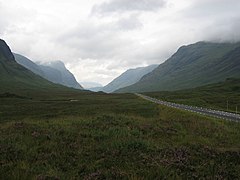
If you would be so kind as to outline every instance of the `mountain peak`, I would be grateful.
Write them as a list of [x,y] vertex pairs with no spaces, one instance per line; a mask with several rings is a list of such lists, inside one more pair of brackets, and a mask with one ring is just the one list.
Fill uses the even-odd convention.
[[41,65],[46,66],[52,67],[59,70],[67,70],[66,66],[65,65],[62,61],[58,60],[54,61],[53,61],[46,63],[41,64]]
[[53,61],[48,64],[52,65],[56,66],[56,65],[60,66],[64,66],[65,68],[65,65],[62,61],[58,60],[54,61]]
[[0,52],[4,57],[6,59],[11,61],[15,61],[14,55],[12,54],[11,50],[7,44],[4,40],[0,39]]

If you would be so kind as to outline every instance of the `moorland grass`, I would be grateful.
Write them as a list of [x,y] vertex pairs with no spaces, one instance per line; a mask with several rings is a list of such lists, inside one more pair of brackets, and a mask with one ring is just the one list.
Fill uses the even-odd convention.
[[154,92],[144,93],[145,94],[149,96],[153,97],[167,101],[183,104],[201,107],[209,108],[226,111],[232,112],[236,113],[236,107],[239,114],[240,110],[240,79],[233,78],[229,78],[224,82],[222,82],[205,86],[199,87],[193,89],[189,89],[177,91]]
[[132,94],[115,94],[93,93],[88,92],[82,93],[75,92],[69,93],[62,92],[57,95],[50,94],[46,95],[27,96],[23,98],[18,96],[0,97],[0,137],[0,179],[187,179],[204,179],[240,179],[240,142],[240,127],[239,123],[224,121],[162,106],[146,101]]

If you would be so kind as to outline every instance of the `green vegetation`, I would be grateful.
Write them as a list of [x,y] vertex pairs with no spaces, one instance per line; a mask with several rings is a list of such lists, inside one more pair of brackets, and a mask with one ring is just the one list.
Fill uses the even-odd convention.
[[213,119],[183,111],[173,109],[151,103],[131,94],[111,94],[80,92],[60,92],[52,94],[35,94],[36,97],[11,94],[1,94],[0,99],[0,137],[0,160],[1,164],[0,173],[0,179],[52,179],[56,178],[65,179],[77,178],[94,179],[106,179],[126,178],[130,179],[179,178],[221,178],[240,179],[240,168],[239,164],[240,158],[240,125],[236,123]]
[[239,61],[240,57],[240,43],[217,43],[199,42],[194,44],[186,46],[182,46],[175,54],[154,70],[150,73],[144,76],[140,81],[135,84],[122,89],[115,91],[118,92],[142,92],[165,91],[172,91],[184,89],[197,87],[212,83],[223,81],[227,78],[240,78],[240,65]]
[[145,94],[152,97],[166,101],[195,106],[202,107],[210,108],[220,110],[234,112],[236,112],[236,107],[238,107],[240,112],[240,79],[229,78],[224,82],[217,83],[204,86],[192,89],[183,90],[172,92],[161,92],[143,93]]
[[52,83],[35,74],[29,70],[24,67],[20,65],[15,61],[14,56],[11,51],[9,47],[7,46],[6,42],[0,39],[0,90],[0,94],[8,92],[9,93],[23,93],[26,95],[27,91],[33,93],[34,91],[38,93],[38,92],[59,91],[69,91],[69,89],[63,86]]
[[0,93],[9,92],[15,92],[28,90],[30,89],[39,91],[39,89],[56,88],[62,89],[63,87],[59,85],[54,84],[36,75],[30,71],[18,64],[14,61],[10,61],[6,59],[0,54],[0,80],[1,84]]
[[[15,62],[10,50],[3,41],[0,41],[0,126],[0,179],[36,179],[40,180],[51,179],[188,179],[240,179],[240,124],[207,117],[150,103],[132,94],[114,94],[94,93],[72,89],[51,83],[32,73]],[[235,82],[223,87],[230,90],[228,93],[239,92],[239,86],[232,86]],[[232,98],[240,97],[234,95]]]
[[14,55],[16,62],[29,70],[47,80],[54,83],[63,85],[64,86],[70,87],[78,89],[83,89],[76,80],[73,74],[66,68],[64,63],[60,61],[56,61],[46,64],[37,64],[33,62],[29,59],[19,54],[14,54]]
[[136,83],[137,82],[145,75],[153,71],[159,65],[149,65],[151,66],[143,67],[139,67],[135,69],[130,69],[126,71],[112,81],[108,84],[102,88],[102,91],[109,93],[116,91],[116,90],[124,87],[129,86]]

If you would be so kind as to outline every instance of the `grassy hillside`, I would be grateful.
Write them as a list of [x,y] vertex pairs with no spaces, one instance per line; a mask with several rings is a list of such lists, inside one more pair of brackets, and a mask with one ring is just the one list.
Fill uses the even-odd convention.
[[23,56],[19,54],[13,53],[14,56],[17,63],[23,66],[34,73],[42,77],[43,77],[44,74],[40,67],[36,64],[26,57]]
[[1,83],[0,90],[0,94],[8,93],[29,95],[27,94],[30,93],[34,94],[34,90],[38,93],[40,92],[45,93],[49,91],[74,91],[70,89],[50,82],[35,74],[29,70],[22,66],[17,63],[14,58],[13,54],[12,54],[10,49],[7,45],[3,40],[0,40],[1,44],[0,49],[0,85]]
[[146,75],[137,83],[131,86],[119,90],[116,92],[141,92],[164,91],[170,91],[179,90],[183,89],[196,87],[208,84],[214,83],[225,80],[227,78],[236,77],[240,78],[240,43],[224,43],[220,44],[218,43],[198,42],[198,43],[186,46],[181,47],[174,55],[162,64],[157,67],[154,71]]
[[157,105],[144,100],[132,94],[111,94],[79,92],[61,93],[36,94],[36,98],[19,96],[0,96],[0,155],[0,179],[72,179],[76,178],[85,179],[154,179],[205,178],[210,179],[221,178],[240,179],[240,168],[239,164],[240,158],[240,124],[206,117]]
[[134,69],[130,69],[126,71],[112,81],[101,89],[103,91],[109,93],[116,91],[116,90],[124,87],[129,86],[137,82],[145,75],[153,71],[158,65],[152,65],[145,67],[141,67]]
[[59,61],[57,61],[45,64],[45,65],[36,64],[26,57],[23,56],[18,54],[14,54],[15,59],[17,63],[21,65],[34,73],[49,81],[58,84],[60,84],[67,87],[79,89],[83,89],[76,80],[73,74],[68,70],[66,68],[63,62]]
[[56,89],[57,90],[63,89],[67,89],[62,86],[54,84],[44,79],[28,70],[20,65],[19,65],[14,61],[4,61],[0,54],[0,84],[1,82],[0,90],[0,94],[3,93],[9,92],[10,93],[19,93],[19,92],[23,93],[28,91],[32,92],[33,91],[41,91],[46,92],[51,89],[52,90]]
[[[213,84],[212,84],[197,88],[178,91],[172,92],[160,92],[144,93],[147,95],[160,99],[167,101],[196,106],[222,110],[227,111],[236,112],[236,106],[238,107],[238,111],[240,111],[240,79],[229,78],[224,82]],[[228,110],[227,107],[227,103],[228,105]]]

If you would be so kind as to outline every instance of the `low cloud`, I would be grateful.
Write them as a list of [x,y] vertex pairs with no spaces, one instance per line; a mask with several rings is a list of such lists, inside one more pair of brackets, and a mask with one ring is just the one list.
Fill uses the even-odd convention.
[[137,14],[133,14],[129,16],[128,17],[119,19],[116,23],[118,30],[128,31],[133,30],[139,29],[143,28],[143,25],[139,19],[139,16]]
[[[214,23],[208,26],[206,29],[208,29],[208,33],[206,35],[205,33],[204,39],[214,42],[232,42],[234,43],[240,41],[240,17],[238,18],[224,18],[221,20],[217,21]],[[216,28],[212,28],[213,26],[218,27]]]
[[95,5],[92,10],[92,14],[97,14],[116,13],[132,12],[141,11],[155,11],[165,6],[166,2],[163,0],[109,0],[111,1],[104,2],[98,5]]
[[135,50],[138,43],[135,38],[130,34],[134,34],[137,31],[141,29],[143,26],[139,19],[137,15],[130,15],[130,16],[113,21],[102,23],[95,22],[94,20],[89,22],[84,21],[80,23],[76,27],[69,29],[63,34],[59,34],[56,40],[59,43],[65,44],[67,46],[78,51],[78,56],[82,59],[109,59],[110,61],[114,59],[127,59],[128,53],[132,52],[132,47],[135,46]]

